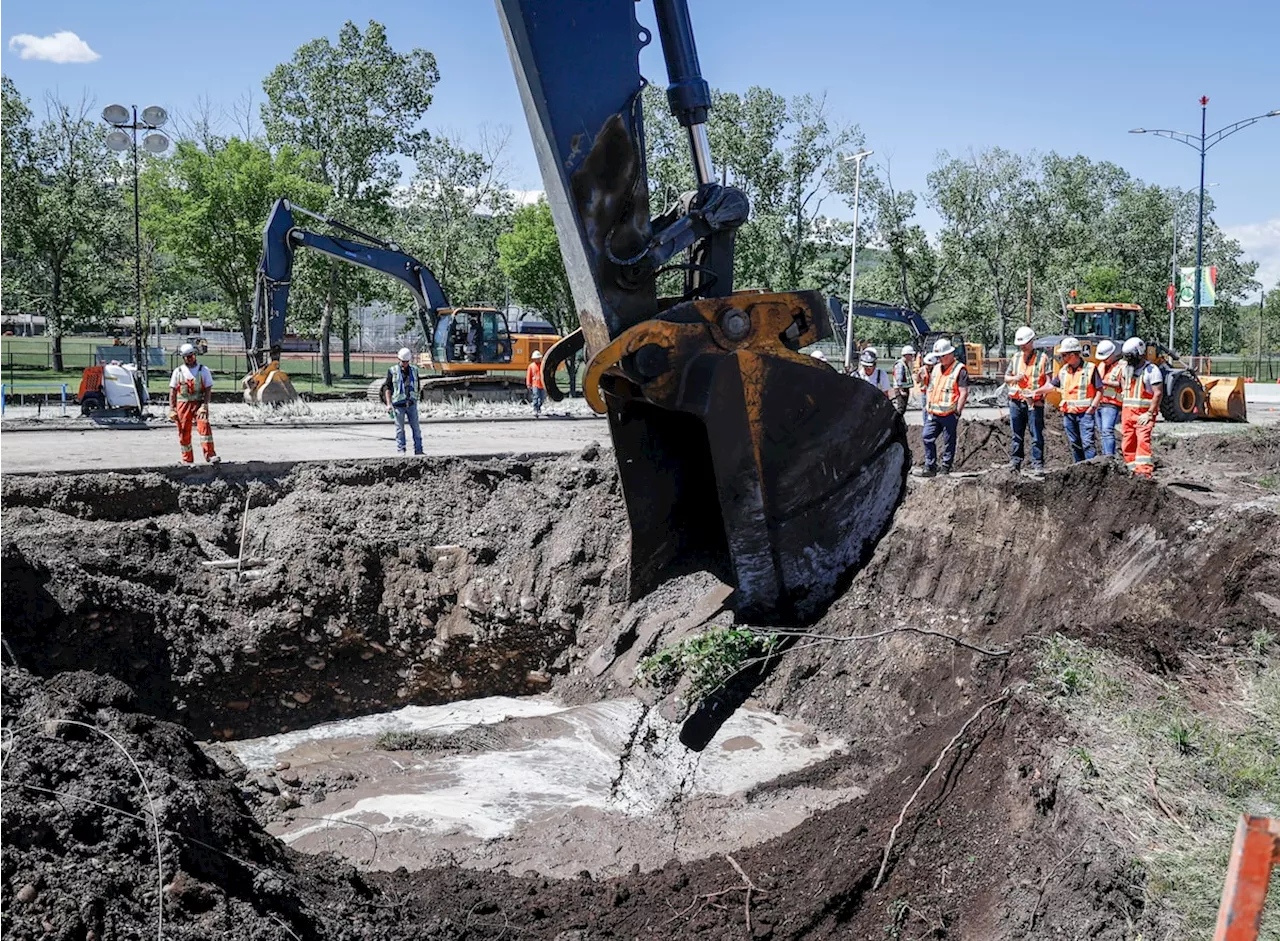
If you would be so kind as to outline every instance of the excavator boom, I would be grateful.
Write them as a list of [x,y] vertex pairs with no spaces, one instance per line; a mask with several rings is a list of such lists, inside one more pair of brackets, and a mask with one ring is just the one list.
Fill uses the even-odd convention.
[[[735,232],[749,217],[747,198],[735,187],[718,182],[705,128],[712,95],[700,71],[688,9],[683,0],[653,0],[668,80],[667,101],[687,134],[697,185],[677,206],[656,217],[650,212],[638,54],[654,37],[636,21],[634,0],[496,0],[553,216],[588,355],[585,391],[594,408],[607,413],[631,527],[631,592],[636,596],[673,574],[708,567],[736,587],[734,605],[744,617],[760,622],[804,622],[819,616],[887,529],[904,492],[909,459],[904,426],[882,394],[799,351],[832,333],[827,302],[815,291],[733,292]],[[658,298],[658,271],[672,264],[685,270],[683,295]]]

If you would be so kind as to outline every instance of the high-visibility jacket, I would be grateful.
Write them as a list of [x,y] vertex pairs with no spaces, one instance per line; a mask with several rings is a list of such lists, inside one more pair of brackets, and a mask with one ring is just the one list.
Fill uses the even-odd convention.
[[956,413],[960,394],[959,378],[964,369],[967,368],[956,359],[948,370],[940,363],[934,366],[928,386],[927,411],[931,414],[939,416],[948,416]]
[[541,361],[532,361],[527,368],[526,373],[526,387],[530,389],[541,389],[545,388],[541,369]]
[[898,390],[904,390],[910,388],[914,385],[913,378],[913,368],[907,364],[905,360],[899,360],[894,364],[892,376],[892,388]]
[[213,382],[211,373],[207,367],[200,364],[191,369],[183,362],[174,371],[171,377],[170,388],[177,388],[177,401],[182,402],[202,402],[204,398],[204,389],[212,387]]
[[1025,377],[1029,380],[1024,388],[1021,383],[1011,386],[1008,393],[1010,399],[1023,400],[1039,400],[1043,396],[1036,396],[1034,391],[1042,386],[1049,367],[1047,355],[1042,351],[1033,351],[1031,361],[1027,362],[1025,355],[1020,351],[1011,363],[1009,374],[1020,379]]
[[1091,404],[1094,396],[1094,383],[1095,365],[1090,362],[1084,362],[1078,369],[1072,370],[1070,366],[1062,366],[1058,376],[1061,394],[1060,408],[1065,414],[1078,414],[1087,411]]
[[1130,364],[1126,363],[1122,374],[1123,406],[1127,408],[1150,408],[1150,404],[1154,398],[1154,389],[1162,380],[1158,368],[1146,363],[1139,369],[1135,370]]
[[1108,386],[1107,382],[1120,383],[1125,363],[1123,359],[1118,359],[1109,365],[1103,362],[1097,365],[1103,388],[1099,405],[1113,406],[1117,408],[1122,407],[1123,402],[1121,390],[1113,386]]
[[406,370],[401,367],[391,367],[390,374],[392,395],[391,404],[398,407],[417,400],[419,392],[419,378],[417,368],[411,365],[407,370],[410,382],[406,383]]

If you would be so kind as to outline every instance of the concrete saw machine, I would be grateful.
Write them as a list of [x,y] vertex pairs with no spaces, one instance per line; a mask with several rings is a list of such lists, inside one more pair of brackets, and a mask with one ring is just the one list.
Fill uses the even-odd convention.
[[[654,11],[668,76],[667,102],[687,133],[697,187],[662,214],[650,214],[638,54],[654,37],[636,21],[634,0],[497,0],[500,14],[582,327],[547,354],[545,371],[585,346],[588,364],[583,391],[591,405],[608,418],[631,528],[631,589],[633,598],[681,572],[709,568],[736,589],[730,603],[741,618],[757,624],[804,623],[816,619],[869,557],[904,495],[910,460],[904,424],[881,392],[800,351],[832,333],[828,303],[817,291],[734,291],[734,239],[750,212],[744,192],[717,180],[706,125],[712,94],[700,71],[687,5],[681,0],[654,0]],[[684,292],[678,297],[658,297],[658,274],[674,268],[684,271]]]

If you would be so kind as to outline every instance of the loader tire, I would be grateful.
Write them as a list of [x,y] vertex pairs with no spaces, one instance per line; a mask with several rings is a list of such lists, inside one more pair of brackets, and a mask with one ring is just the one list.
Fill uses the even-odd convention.
[[1161,401],[1160,411],[1165,419],[1172,422],[1181,422],[1198,420],[1204,416],[1204,389],[1196,376],[1186,372],[1175,374],[1169,386],[1168,392]]

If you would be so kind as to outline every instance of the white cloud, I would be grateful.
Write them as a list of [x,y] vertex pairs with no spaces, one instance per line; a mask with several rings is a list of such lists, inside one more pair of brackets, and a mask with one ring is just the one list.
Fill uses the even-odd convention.
[[18,50],[22,60],[35,59],[61,64],[70,63],[88,63],[101,58],[91,47],[74,32],[60,31],[51,35],[40,37],[29,34],[21,34],[11,37],[8,48]]
[[1280,284],[1280,218],[1274,218],[1261,223],[1225,227],[1224,231],[1227,236],[1238,241],[1243,249],[1248,259],[1258,262],[1259,268],[1256,277],[1268,291]]

